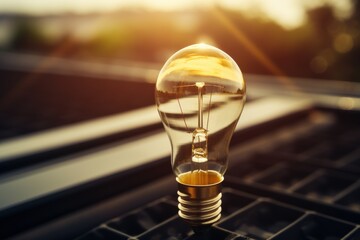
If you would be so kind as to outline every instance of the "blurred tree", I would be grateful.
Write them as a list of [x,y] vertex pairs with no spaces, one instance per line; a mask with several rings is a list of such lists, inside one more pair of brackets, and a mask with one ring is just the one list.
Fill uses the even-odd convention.
[[49,40],[38,25],[29,19],[23,18],[16,19],[15,29],[16,29],[12,37],[11,43],[9,47],[10,49],[14,49],[22,51],[43,52],[48,50],[52,45]]

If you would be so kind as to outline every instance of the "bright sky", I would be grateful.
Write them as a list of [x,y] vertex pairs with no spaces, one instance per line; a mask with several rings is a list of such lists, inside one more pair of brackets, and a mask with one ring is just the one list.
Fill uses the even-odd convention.
[[165,0],[75,0],[0,0],[0,12],[17,12],[35,14],[69,12],[85,13],[97,11],[108,11],[115,10],[122,7],[141,7],[150,9],[170,11],[171,10],[208,8],[216,4],[233,9],[238,9],[252,16],[259,17],[267,17],[287,28],[293,28],[302,24],[306,19],[305,13],[307,8],[312,8],[327,4],[333,7],[335,15],[340,18],[345,18],[351,15],[352,11],[352,5],[351,0],[240,0],[186,0],[177,1]]

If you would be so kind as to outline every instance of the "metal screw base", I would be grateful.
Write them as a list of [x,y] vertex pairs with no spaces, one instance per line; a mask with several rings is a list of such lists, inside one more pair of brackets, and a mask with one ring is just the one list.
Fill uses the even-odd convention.
[[210,225],[216,222],[220,219],[221,215],[221,196],[222,198],[221,189],[221,183],[223,179],[217,183],[209,185],[187,185],[180,182],[177,177],[178,187],[178,200],[179,216],[187,222],[194,227],[199,226]]

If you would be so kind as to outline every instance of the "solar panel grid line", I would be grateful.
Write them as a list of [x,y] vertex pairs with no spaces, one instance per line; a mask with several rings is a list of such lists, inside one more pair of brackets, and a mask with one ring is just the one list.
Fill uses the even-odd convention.
[[[313,220],[315,224],[320,224],[319,227],[311,228],[303,233],[309,236],[314,236],[319,233],[320,229],[322,235],[330,237],[335,232],[335,236],[345,239],[355,233],[357,226],[351,223],[332,217],[327,216],[313,211],[309,211],[276,201],[265,198],[258,198],[254,202],[249,204],[246,206],[222,219],[212,227],[212,231],[217,228],[232,235],[226,235],[226,239],[237,239],[238,237],[250,239],[277,239],[279,240],[290,239],[285,236],[295,236],[296,232],[300,225],[308,226]],[[155,236],[163,236],[162,240],[171,236],[173,237],[168,239],[198,239],[191,231],[189,226],[184,225],[176,215],[173,215],[159,224],[148,229],[138,235],[128,235],[125,233],[120,231],[118,235],[130,237],[127,239],[137,239],[141,240],[146,239],[159,239]],[[239,229],[234,232],[236,224],[231,228],[230,222],[249,211],[259,211],[259,206],[266,207],[274,207],[282,209],[279,214],[285,216],[291,221],[287,224],[277,226],[274,225],[275,228],[269,228],[269,230],[273,232],[268,232],[264,229],[260,219],[264,219],[262,216],[259,220],[255,220],[254,224],[260,224],[261,228],[253,227],[249,227],[252,225],[245,225],[241,228],[250,232],[246,233]],[[171,234],[171,230],[167,229],[167,227],[174,226],[175,222],[179,229],[186,228],[188,233],[181,232],[183,234],[172,232],[175,235],[166,235]],[[292,209],[299,212],[293,217],[289,217],[289,213],[285,213],[287,211],[292,211]],[[86,240],[88,235],[84,235],[77,239]],[[328,225],[335,229],[325,229]],[[143,207],[135,211],[140,211],[145,208]],[[248,219],[241,223],[241,224],[245,224]],[[148,205],[154,205],[152,202]],[[265,212],[262,214],[271,214]],[[281,211],[286,211],[282,214]],[[230,189],[226,191],[232,191]]]
[[288,192],[294,192],[298,189],[317,178],[323,173],[323,170],[315,170],[317,171],[313,172],[309,175],[305,177],[305,178],[291,186],[288,190]]
[[[247,180],[237,171],[229,171],[225,181],[224,197],[224,217],[209,230],[218,239],[273,239],[277,240],[300,239],[351,239],[358,234],[359,214],[356,210],[346,205],[356,203],[356,193],[359,188],[359,181],[356,173],[350,173],[340,167],[320,165],[298,159],[290,152],[284,155],[274,153],[270,147],[265,151],[251,154],[242,154],[247,151],[237,149],[242,144],[236,144],[232,146],[235,151],[229,156],[233,159],[237,159],[230,168],[230,170],[238,165],[240,170],[246,164],[255,166],[260,163],[269,164],[264,168],[254,168],[250,175],[258,177]],[[136,222],[143,225],[140,232],[132,233],[120,231],[119,235],[138,240],[151,239],[185,239],[190,240],[197,239],[191,229],[177,217],[176,203],[170,198],[161,198],[154,202],[141,206],[119,216],[118,220],[110,220],[105,223],[106,226],[115,221],[119,221],[132,214],[138,215]],[[168,211],[165,206],[155,209],[164,209],[167,214],[152,214],[146,209],[162,202],[175,206],[174,211]],[[155,223],[150,219],[162,215],[166,217],[159,222]],[[316,127],[310,134],[318,134]],[[290,185],[291,191],[284,191]],[[281,181],[291,181],[282,185]],[[239,199],[243,199],[245,203],[239,203]],[[332,128],[330,123],[326,128]],[[310,193],[316,195],[306,196]],[[300,134],[295,136],[301,138]],[[346,198],[351,196],[352,200]],[[177,232],[175,226],[179,227]]]
[[[274,89],[277,97],[261,98],[249,102],[239,123],[230,152],[230,160],[234,160],[225,178],[223,197],[223,218],[209,229],[210,239],[273,239],[277,240],[302,239],[332,239],[355,240],[359,239],[360,208],[359,203],[360,184],[359,175],[359,130],[357,126],[358,118],[354,111],[343,111],[322,108],[327,100],[336,106],[340,100],[338,95],[326,96],[328,89],[322,89],[322,85],[315,83],[317,89],[308,93],[299,94],[300,98],[287,98],[284,89]],[[120,140],[85,150],[79,153],[61,156],[43,165],[38,164],[39,169],[31,168],[22,168],[23,172],[18,172],[20,179],[16,179],[2,175],[0,189],[13,189],[19,186],[20,193],[15,203],[21,204],[85,184],[143,166],[159,159],[164,162],[170,155],[169,148],[164,147],[167,137],[152,128],[146,135],[138,135],[134,138],[127,136]],[[92,215],[91,224],[95,229],[83,226],[79,231],[71,230],[70,237],[85,236],[89,233],[86,239],[123,239],[150,240],[161,239],[193,240],[197,239],[190,227],[181,221],[176,212],[176,201],[173,196],[166,195],[172,192],[170,184],[165,184],[161,188],[142,190],[144,194],[152,194],[152,197],[138,194],[138,199],[131,198],[128,206],[122,206],[118,215],[107,218],[103,215],[97,219],[96,214]],[[127,131],[115,123],[121,120],[113,118],[110,122],[100,121],[113,117],[97,119],[97,124],[105,126],[93,135],[87,135],[80,139],[68,137],[68,143],[81,142],[109,135],[114,130],[120,132]],[[134,123],[143,121],[147,124],[159,124],[157,112],[148,107],[149,117],[141,119],[141,114],[130,117],[126,114],[126,119]],[[24,197],[26,183],[40,187],[50,175],[62,182],[41,190],[34,188],[32,193]],[[119,227],[131,214],[140,227],[138,232],[133,233]],[[90,163],[98,166],[97,173],[92,172],[83,176],[76,176],[76,170],[80,170]],[[252,82],[253,86],[259,85],[260,90],[266,93],[270,83],[261,78],[260,83]],[[347,96],[353,100],[353,110],[357,109],[358,97],[354,96],[355,86]],[[75,178],[69,177],[73,182],[63,182],[59,176],[72,172]],[[316,107],[313,101],[306,100],[315,94],[322,99],[317,102],[321,107]],[[283,117],[304,112],[296,121],[292,118]],[[130,157],[134,161],[115,162],[116,156],[126,160]],[[77,125],[88,129],[97,127],[86,123]],[[58,140],[52,148],[63,147],[62,143]],[[313,86],[304,80],[302,87],[308,88]],[[246,132],[250,129],[259,129],[257,134]],[[11,188],[6,188],[6,184],[18,181],[19,185],[11,184]],[[42,152],[43,149],[29,149],[30,152]],[[140,123],[129,128],[135,129],[144,124]],[[67,126],[72,130],[80,130],[74,126]],[[24,108],[24,113],[29,110],[27,104]],[[331,92],[337,88],[334,82]],[[118,74],[111,72],[111,78]],[[130,122],[123,120],[124,126]],[[261,126],[267,123],[267,129]],[[47,132],[31,136],[39,136]],[[141,178],[139,174],[133,178]],[[84,225],[87,220],[82,218]]]
[[336,202],[345,197],[351,193],[355,190],[360,189],[360,179],[358,180],[348,187],[334,197],[333,202]]

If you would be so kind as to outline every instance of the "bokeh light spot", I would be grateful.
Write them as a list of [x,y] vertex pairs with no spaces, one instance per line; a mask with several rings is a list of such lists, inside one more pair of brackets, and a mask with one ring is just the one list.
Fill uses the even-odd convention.
[[354,45],[353,39],[351,35],[346,33],[339,33],[335,38],[333,42],[333,46],[336,51],[340,53],[345,53],[351,51]]

